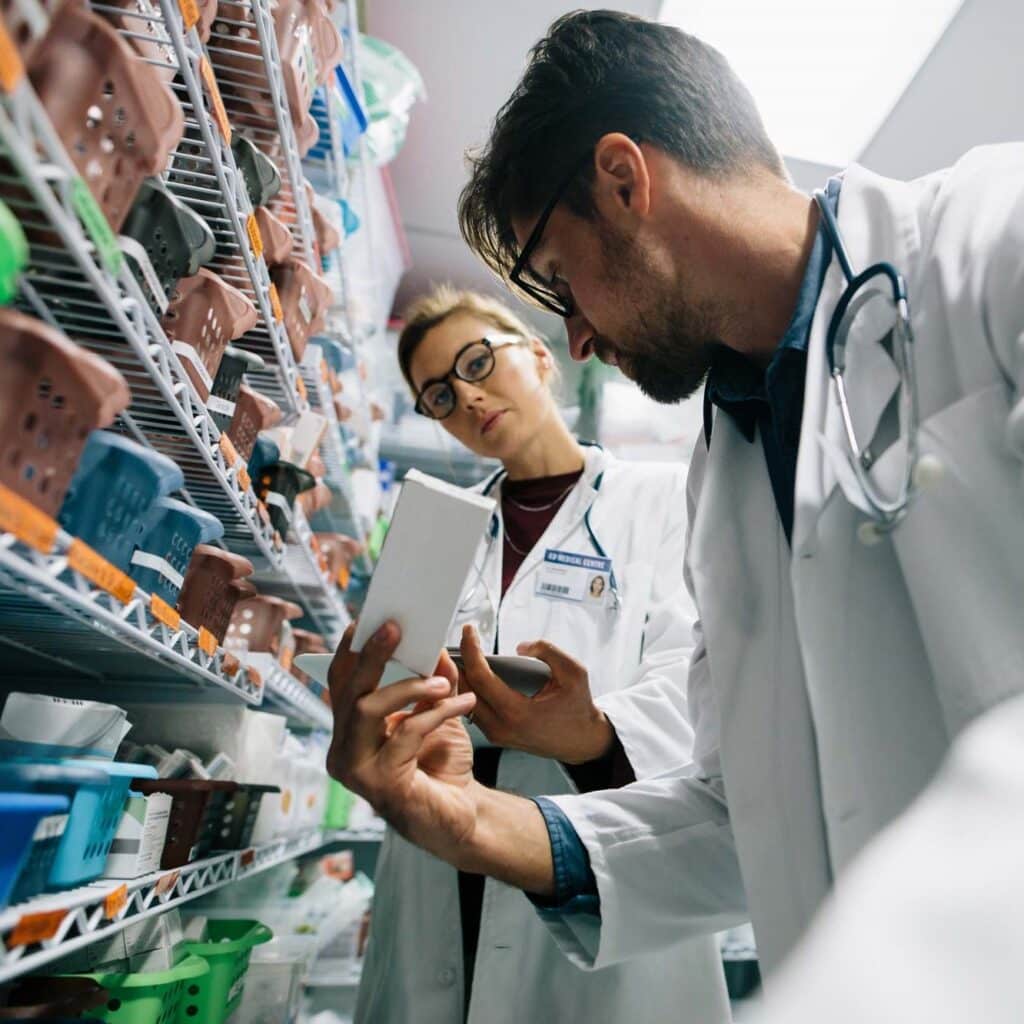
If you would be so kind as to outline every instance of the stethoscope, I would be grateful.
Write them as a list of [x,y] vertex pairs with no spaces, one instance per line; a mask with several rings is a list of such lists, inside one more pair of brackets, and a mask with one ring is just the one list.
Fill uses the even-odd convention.
[[[905,280],[900,272],[888,261],[877,262],[855,275],[827,194],[819,189],[813,194],[821,215],[823,224],[847,283],[830,320],[826,337],[826,354],[849,450],[848,459],[863,498],[864,509],[870,517],[858,530],[858,536],[866,545],[877,543],[906,517],[910,505],[920,491],[938,480],[943,472],[941,462],[933,455],[918,456],[919,409],[913,347],[914,340]],[[879,491],[867,473],[874,461],[874,453],[858,441],[852,419],[845,382],[847,334],[857,312],[877,293],[866,285],[882,278],[889,286],[896,317],[892,330],[892,356],[899,374],[899,415],[900,435],[905,441],[906,454],[904,470],[896,496],[890,499]]]
[[[496,512],[492,514],[483,556],[476,564],[474,582],[457,609],[457,615],[464,616],[476,611],[481,605],[473,600],[483,584],[483,574],[494,545],[500,533],[500,522]],[[591,521],[591,513],[605,476],[603,470],[594,480],[592,487],[595,494],[583,517],[583,522],[589,541],[597,555],[602,558],[609,558],[597,536]],[[613,565],[609,575],[609,592],[611,596],[611,610],[617,613],[621,610],[622,601]],[[500,469],[489,478],[481,492],[485,496],[489,496],[506,475],[506,470]]]

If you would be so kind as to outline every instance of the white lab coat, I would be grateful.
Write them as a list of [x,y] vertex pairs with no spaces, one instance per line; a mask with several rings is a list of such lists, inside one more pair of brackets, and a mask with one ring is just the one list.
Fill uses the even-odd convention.
[[988,712],[961,734],[941,772],[909,811],[867,847],[839,882],[823,911],[775,981],[758,1024],[859,1024],[894,1020],[906,1024],[1019,1024],[1024,1018],[1024,992],[1017,980],[1024,957],[1024,721],[1024,698],[1013,698]]
[[[458,643],[464,621],[477,623],[485,649],[511,655],[519,642],[543,638],[560,646],[589,666],[591,689],[613,722],[639,778],[690,760],[692,733],[686,716],[685,675],[694,617],[681,575],[685,538],[685,473],[683,467],[621,463],[598,448],[587,448],[585,472],[501,599],[501,525],[492,544],[484,540],[456,617],[449,642]],[[598,1024],[626,1019],[657,1024],[670,1019],[705,1024],[728,1021],[729,1014],[718,950],[709,937],[679,942],[655,954],[595,975],[579,971],[561,955],[522,893],[489,878],[486,883],[469,1018],[470,1024],[520,1024],[524,1021],[585,1020]],[[373,922],[355,1019],[363,1024],[461,1024],[464,987],[457,872],[389,831],[378,863]],[[596,555],[583,520],[588,508],[594,534],[612,562],[623,604],[619,612],[534,595],[538,569],[547,548]],[[498,787],[530,795],[575,791],[560,764],[512,750],[501,754]],[[623,689],[635,692],[637,699],[619,708]],[[474,727],[474,743],[487,743]]]
[[[601,897],[601,919],[580,913],[544,916],[566,954],[587,967],[619,962],[683,937],[752,919],[763,963],[771,971],[794,945],[837,876],[866,842],[902,812],[934,774],[954,736],[982,711],[1024,688],[1024,494],[1021,487],[1024,424],[1024,144],[973,150],[951,169],[908,183],[887,180],[856,166],[848,170],[839,200],[839,223],[856,271],[882,259],[892,261],[906,276],[916,340],[922,452],[938,455],[946,469],[940,483],[921,495],[895,533],[873,548],[859,543],[856,528],[864,520],[840,487],[824,441],[843,446],[842,424],[829,385],[823,337],[844,283],[835,260],[828,271],[810,336],[792,548],[781,530],[760,442],[748,443],[727,416],[716,415],[709,452],[698,441],[688,488],[691,528],[686,565],[703,633],[689,672],[689,707],[696,734],[694,769],[611,793],[558,797],[588,849]],[[898,448],[879,443],[898,376],[872,324],[849,335],[847,384],[858,434],[882,452],[872,472],[892,493]]]

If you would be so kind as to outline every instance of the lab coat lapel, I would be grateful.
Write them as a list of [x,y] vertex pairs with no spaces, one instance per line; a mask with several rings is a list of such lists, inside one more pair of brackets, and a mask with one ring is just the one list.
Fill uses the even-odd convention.
[[[849,448],[828,365],[825,340],[832,315],[847,283],[837,260],[833,256],[816,310],[809,342],[802,429],[797,466],[793,550],[799,554],[810,542],[821,512],[837,486],[846,500],[857,506],[861,499],[848,460]],[[854,164],[846,173],[840,196],[838,221],[855,273],[885,259],[903,273],[910,266],[919,244],[912,197],[905,184],[883,179]],[[876,304],[864,310],[848,337],[845,380],[851,413],[860,444],[870,447],[883,415],[899,385],[898,370],[881,342],[890,321]]]

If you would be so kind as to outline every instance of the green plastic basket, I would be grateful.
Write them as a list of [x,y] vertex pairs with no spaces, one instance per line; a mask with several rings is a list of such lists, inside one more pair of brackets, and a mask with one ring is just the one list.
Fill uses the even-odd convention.
[[5,204],[0,201],[0,304],[7,304],[18,291],[18,278],[28,258],[28,245],[20,224]]
[[189,988],[189,997],[180,1004],[176,1024],[223,1024],[240,1003],[252,948],[273,939],[273,933],[268,927],[254,920],[211,919],[208,923],[209,942],[186,941],[185,946],[192,958],[199,957],[209,966],[209,972],[198,979],[195,993]]
[[116,1024],[173,1024],[180,1019],[204,1020],[198,1017],[185,1018],[180,1015],[186,1003],[190,1001],[209,972],[208,963],[200,956],[188,955],[172,969],[165,971],[125,974],[95,974],[87,975],[109,991],[109,997],[104,1007],[89,1011],[89,1016]]
[[334,779],[329,780],[326,811],[324,821],[324,827],[328,829],[344,829],[348,827],[351,810],[354,800],[354,795]]

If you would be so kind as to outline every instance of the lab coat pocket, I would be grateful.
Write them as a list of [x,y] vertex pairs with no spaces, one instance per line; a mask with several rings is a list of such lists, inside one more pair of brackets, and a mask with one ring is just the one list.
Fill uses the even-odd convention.
[[[972,393],[929,417],[920,427],[920,455],[933,455],[942,465],[941,475],[918,493],[904,522],[895,529],[892,542],[913,604],[950,731],[953,735],[973,717],[1003,698],[1024,689],[1024,630],[1019,619],[1024,598],[1024,505],[1020,489],[1020,465],[1007,448],[1005,430],[1010,405],[1005,385],[1000,383]],[[895,446],[880,458],[874,473],[889,493],[903,471],[901,446]]]

